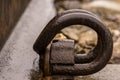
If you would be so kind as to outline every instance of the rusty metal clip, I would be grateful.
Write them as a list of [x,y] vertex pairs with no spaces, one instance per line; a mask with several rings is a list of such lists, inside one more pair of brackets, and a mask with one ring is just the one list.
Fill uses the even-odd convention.
[[[34,45],[34,49],[41,57],[41,61],[42,61],[49,65],[48,67],[51,67],[48,69],[48,73],[45,73],[45,75],[87,75],[92,74],[97,72],[103,68],[105,67],[105,66],[108,62],[112,55],[113,45],[113,43],[110,31],[109,31],[98,17],[92,13],[84,10],[80,10],[76,9],[74,10],[70,10],[63,12],[65,13],[59,14],[50,21],[39,36],[37,40]],[[51,57],[49,56],[52,53],[53,56],[55,52],[47,51],[50,53],[46,55],[48,56],[46,57],[44,56],[46,56],[45,52],[47,47],[58,32],[62,29],[71,25],[75,25],[76,24],[85,25],[91,28],[97,32],[98,37],[98,41],[96,47],[89,53],[85,55],[79,54],[75,54],[73,55],[72,51],[67,51],[65,52],[69,52],[71,56],[71,60],[69,57],[68,60],[70,61],[66,61],[66,58],[61,60],[56,58],[57,63],[59,61],[60,64],[58,64],[55,62],[51,60],[52,61],[49,61]],[[45,70],[47,68],[44,68],[45,64],[43,64],[39,67]],[[69,48],[69,49],[65,48],[67,49],[65,50],[73,50],[72,47],[63,45]],[[61,62],[65,61],[64,60],[67,62],[65,62],[64,66]],[[57,46],[55,46],[51,48],[60,48]],[[46,61],[45,58],[49,58],[46,60],[49,62],[45,62]],[[70,41],[68,41],[64,43],[66,44]],[[72,45],[73,45],[73,42],[70,42],[70,43]],[[63,55],[63,54],[62,52],[61,55]],[[64,55],[68,55],[66,54],[64,54]],[[54,56],[52,57],[53,59],[54,57]],[[49,49],[51,50],[50,47]],[[67,67],[66,65],[67,63]],[[69,67],[68,65],[69,63]],[[46,70],[45,72],[47,72]],[[75,57],[72,57],[73,56]]]

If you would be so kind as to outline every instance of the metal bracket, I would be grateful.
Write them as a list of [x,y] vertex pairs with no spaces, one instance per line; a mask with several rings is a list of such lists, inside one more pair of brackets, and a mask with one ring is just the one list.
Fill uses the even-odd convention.
[[[105,67],[112,55],[113,45],[113,43],[110,31],[108,30],[98,17],[90,12],[83,10],[68,10],[61,14],[59,14],[51,20],[41,33],[36,42],[34,45],[34,49],[40,56],[41,61],[45,63],[40,66],[40,68],[45,71],[43,71],[45,76],[50,75],[70,75],[74,76],[79,75],[87,75],[95,73],[99,71],[103,68]],[[56,40],[52,42],[52,44],[51,42],[56,34],[62,29],[66,27],[75,24],[85,25],[96,31],[98,36],[98,41],[96,47],[90,52],[86,55],[78,54],[74,53],[74,41],[70,40]],[[51,47],[49,47],[49,50],[46,50],[47,47],[50,42],[51,44]],[[47,66],[48,68],[45,67]]]
[[74,57],[74,40],[54,40],[52,44],[51,45],[51,52],[50,56],[51,54],[50,59],[50,63],[52,64],[56,64],[54,65],[59,64],[57,65],[61,64],[66,65],[71,65],[75,64]]

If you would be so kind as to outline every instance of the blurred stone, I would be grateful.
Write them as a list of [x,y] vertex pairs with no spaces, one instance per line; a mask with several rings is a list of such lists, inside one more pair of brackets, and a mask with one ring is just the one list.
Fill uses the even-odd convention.
[[118,39],[120,35],[120,31],[118,30],[111,30],[111,32],[113,35],[113,40],[114,42]]
[[63,8],[63,0],[53,0],[54,2],[55,7],[58,12],[59,8]]
[[106,18],[107,20],[115,22],[117,19],[116,17],[112,15],[108,15]]
[[108,0],[96,0],[94,1],[93,1],[90,3],[83,5],[83,7],[89,7],[90,8],[95,7],[99,7],[106,8],[111,10],[118,11],[120,12],[120,3]]
[[106,26],[111,30],[117,29],[118,27],[118,26],[115,22],[105,21],[106,20],[103,21]]
[[118,2],[120,3],[120,0],[112,0]]
[[58,13],[63,13],[65,10],[63,8],[59,8],[57,13],[60,14]]
[[80,34],[78,43],[81,45],[88,47],[87,46],[87,45],[91,45],[92,46],[97,44],[97,35],[95,31],[91,30],[90,30],[88,31],[87,31],[83,33]]
[[71,26],[66,28],[61,31],[68,37],[77,41],[79,38],[79,36],[80,34],[89,30],[89,28],[79,25],[73,25]]
[[120,36],[118,39],[114,44],[113,55],[116,54],[114,55],[119,54],[120,54]]
[[113,55],[110,61],[108,62],[111,64],[120,64],[120,54],[113,54]]
[[80,9],[81,7],[81,5],[79,1],[77,0],[64,0],[63,4],[65,9]]
[[86,53],[90,51],[92,49],[93,49],[97,42],[97,36],[96,32],[89,28],[81,25],[73,25],[71,26],[66,28],[62,30],[63,34],[65,34],[65,36],[76,41],[77,43],[75,45],[75,52],[78,53]]
[[82,47],[78,44],[75,44],[75,52],[78,53],[85,53],[85,52]]
[[120,13],[116,14],[115,16],[117,19],[116,23],[120,24]]
[[65,37],[62,33],[58,33],[55,37],[54,39],[66,39],[66,35]]
[[87,1],[87,3],[92,1],[94,0],[80,0],[78,1],[86,3]]

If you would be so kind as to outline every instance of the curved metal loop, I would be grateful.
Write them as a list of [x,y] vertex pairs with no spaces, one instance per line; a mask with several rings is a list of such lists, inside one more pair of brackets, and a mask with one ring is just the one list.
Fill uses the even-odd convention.
[[[89,52],[88,54],[83,54],[85,55],[81,54],[76,54],[75,57],[75,62],[78,63],[88,63],[94,60],[97,56],[97,53],[98,49],[100,53],[100,50],[99,50],[101,47],[102,42],[101,44],[101,38],[98,37],[98,41],[96,46],[94,50],[94,51]],[[88,11],[80,9],[75,9],[73,10],[69,10],[63,13],[62,15],[73,13],[84,13],[96,18],[98,20],[101,22],[101,20],[94,14]]]
[[[35,51],[39,53],[40,54],[45,53],[43,51],[45,50],[46,46],[44,46],[46,42],[45,43],[45,39],[43,40],[41,40],[42,38],[42,34],[43,34],[43,36],[44,38],[46,38],[44,33],[44,31],[47,31],[47,33],[50,33],[46,30],[49,29],[47,26],[52,26],[52,24],[57,20],[55,18],[57,18],[59,15],[59,17],[63,15],[74,13],[82,13],[90,15],[92,17],[97,18],[98,21],[99,18],[97,16],[90,12],[83,10],[79,9],[81,10],[77,9],[73,9],[75,10],[70,10],[63,12],[65,13],[60,14],[54,18],[52,21],[51,19],[51,21],[46,27],[39,37],[36,42],[34,46]],[[92,61],[92,59],[93,61],[95,57],[96,59],[97,55],[97,54],[98,49],[100,52],[99,48],[100,50],[100,43],[101,45],[100,41],[101,42],[99,37],[97,44],[97,45],[94,50],[95,51],[93,51],[86,55],[78,54],[76,54],[75,58],[75,62],[78,63],[87,63]],[[44,42],[44,44],[42,44],[43,42]]]
[[76,59],[75,62],[78,63],[73,66],[69,67],[63,66],[53,66],[51,70],[52,70],[52,73],[50,74],[66,74],[66,73],[70,75],[86,75],[94,73],[102,69],[108,62],[111,57],[112,53],[113,45],[113,43],[111,35],[109,31],[99,19],[95,16],[87,11],[72,10],[68,11],[70,10],[67,11],[63,13],[58,15],[52,19],[44,29],[38,38],[34,46],[34,50],[41,55],[44,53],[47,46],[52,40],[57,33],[62,29],[68,26],[77,24],[84,25],[85,25],[91,28],[97,32],[98,38],[97,46],[94,49],[90,54],[84,56],[80,55],[76,55],[75,58]]
[[91,12],[81,9],[73,9],[75,10],[72,9],[70,10],[68,10],[61,14],[62,15],[64,15],[70,13],[83,13],[91,15],[91,16],[97,18],[100,22],[101,20],[97,17],[99,16],[97,16]]

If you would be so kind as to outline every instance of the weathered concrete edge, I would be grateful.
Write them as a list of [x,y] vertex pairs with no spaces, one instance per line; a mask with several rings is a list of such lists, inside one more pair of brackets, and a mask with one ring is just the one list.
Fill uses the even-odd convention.
[[35,41],[42,30],[52,17],[55,16],[55,9],[53,7],[52,0],[32,0],[30,4],[25,12],[21,18],[13,32],[7,41],[5,45],[1,51],[0,54],[0,80],[30,80],[30,75],[29,77],[30,71],[30,70],[36,68],[35,64],[36,60],[38,61],[39,56],[33,51],[32,47]]

